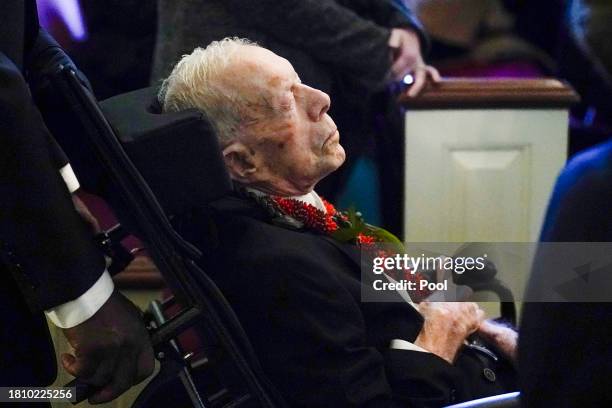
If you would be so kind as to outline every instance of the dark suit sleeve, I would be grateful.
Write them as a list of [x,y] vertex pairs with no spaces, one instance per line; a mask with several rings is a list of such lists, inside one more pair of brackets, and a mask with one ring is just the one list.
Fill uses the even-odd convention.
[[[249,282],[241,282],[241,299],[231,303],[236,305],[253,343],[265,367],[273,367],[271,379],[292,402],[299,406],[318,407],[338,406],[371,407],[410,406],[440,406],[450,402],[452,391],[460,381],[458,370],[433,354],[401,350],[379,350],[367,342],[366,322],[357,302],[337,278],[339,271],[334,271],[328,257],[317,258],[299,248],[287,248],[281,256],[263,253],[243,266],[245,270],[262,271]],[[265,288],[255,292],[253,288]],[[261,317],[254,321],[253,316]]]
[[69,160],[65,153],[61,147],[53,137],[49,134],[48,142],[49,146],[49,152],[51,156],[51,160],[57,169],[60,169],[69,164]]
[[58,171],[57,164],[49,150],[50,136],[38,111],[32,101],[27,85],[20,72],[10,60],[0,53],[0,160],[0,237],[3,261],[9,265],[15,279],[32,309],[37,311],[47,309],[77,298],[94,284],[104,270],[104,259],[97,249],[90,232],[75,211],[68,191]]
[[[361,16],[350,8],[332,0],[263,0],[252,2],[229,0],[227,3],[232,13],[240,17],[244,24],[274,37],[278,40],[305,51],[319,61],[329,64],[369,88],[378,88],[386,82],[391,65],[391,57],[387,43],[390,33],[388,27]],[[411,25],[420,33],[420,27],[411,14],[409,19],[402,19],[403,24]],[[395,12],[391,9],[387,9],[390,15]]]
[[[47,86],[46,80],[43,80],[45,74],[48,72],[47,67],[57,67],[59,63],[66,65],[75,66],[70,59],[60,60],[56,58],[53,61],[49,57],[51,47],[60,48],[53,38],[43,29],[39,25],[37,8],[35,0],[28,0],[23,3],[24,11],[22,14],[24,17],[23,25],[24,35],[24,42],[20,44],[22,54],[24,70],[28,84],[34,93],[43,85]],[[63,167],[70,162],[65,153],[55,139],[49,133],[49,150],[53,161],[58,169]],[[54,65],[50,64],[51,61]]]
[[[54,124],[60,120],[64,121],[69,119],[56,114],[62,102],[58,101],[57,92],[51,85],[48,79],[48,75],[54,72],[59,66],[70,67],[76,72],[77,76],[86,87],[91,88],[86,76],[78,70],[75,64],[59,45],[44,29],[37,26],[39,20],[35,19],[31,24],[36,24],[36,29],[32,31],[25,54],[26,78],[35,102],[47,125],[51,129],[50,123]],[[52,159],[58,168],[63,167],[70,162],[59,142],[48,132],[49,147]],[[68,127],[64,122],[63,127]]]

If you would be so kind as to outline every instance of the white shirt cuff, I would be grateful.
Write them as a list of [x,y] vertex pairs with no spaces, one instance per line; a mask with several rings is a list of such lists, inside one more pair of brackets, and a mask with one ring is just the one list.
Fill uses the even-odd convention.
[[59,171],[70,193],[73,193],[81,187],[76,176],[69,162],[63,167]]
[[429,353],[429,351],[413,343],[404,340],[398,339],[393,339],[391,342],[389,347],[392,349],[397,349],[415,351],[424,352]]
[[105,271],[92,287],[76,299],[55,307],[45,312],[48,318],[57,326],[61,328],[71,328],[87,320],[91,317],[104,305],[111,295],[114,289],[114,285],[109,273]]

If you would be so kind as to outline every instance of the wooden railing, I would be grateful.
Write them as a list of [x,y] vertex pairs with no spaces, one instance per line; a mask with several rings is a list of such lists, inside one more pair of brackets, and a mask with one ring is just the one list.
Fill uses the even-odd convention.
[[564,82],[554,79],[499,79],[477,78],[445,78],[440,83],[427,85],[418,97],[411,98],[404,94],[399,97],[399,104],[411,109],[442,109],[451,108],[455,109],[468,108],[528,108],[567,107],[579,101],[579,96],[573,89]]

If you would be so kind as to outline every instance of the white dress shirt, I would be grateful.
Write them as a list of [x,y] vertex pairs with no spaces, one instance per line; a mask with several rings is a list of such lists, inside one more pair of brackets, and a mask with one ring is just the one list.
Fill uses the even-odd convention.
[[[57,326],[61,328],[68,328],[73,327],[85,321],[94,315],[110,297],[114,289],[114,285],[109,273],[105,270],[92,287],[77,298],[66,303],[57,306],[45,311],[48,318]],[[66,184],[66,185],[71,194],[80,187],[79,183],[72,169],[70,163],[60,169],[60,173]]]

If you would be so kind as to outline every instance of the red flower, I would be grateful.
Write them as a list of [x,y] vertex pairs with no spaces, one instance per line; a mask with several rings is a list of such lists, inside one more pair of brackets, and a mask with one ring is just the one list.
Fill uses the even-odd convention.
[[327,213],[333,216],[336,215],[337,210],[335,208],[331,203],[326,200],[322,198],[322,201],[326,209]]
[[356,238],[357,242],[361,245],[369,245],[373,244],[376,240],[376,238],[371,236],[366,235],[362,233],[358,233]]
[[329,203],[324,201],[327,212],[326,213],[311,205],[298,200],[288,198],[276,197],[271,197],[272,201],[282,213],[301,222],[305,227],[319,232],[320,233],[330,234],[338,229],[338,225],[333,219],[336,214],[335,208]]
[[328,219],[326,222],[326,232],[329,233],[334,232],[334,231],[338,230],[338,226],[336,222],[331,219]]

